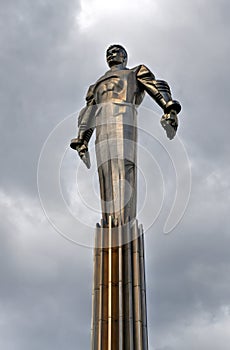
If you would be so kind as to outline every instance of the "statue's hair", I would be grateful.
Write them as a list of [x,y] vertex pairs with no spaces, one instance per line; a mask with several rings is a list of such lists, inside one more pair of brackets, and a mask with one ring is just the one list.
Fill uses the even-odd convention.
[[109,46],[106,52],[106,53],[111,49],[115,47],[119,48],[123,50],[126,56],[127,59],[128,55],[127,52],[124,47],[118,44],[113,44]]

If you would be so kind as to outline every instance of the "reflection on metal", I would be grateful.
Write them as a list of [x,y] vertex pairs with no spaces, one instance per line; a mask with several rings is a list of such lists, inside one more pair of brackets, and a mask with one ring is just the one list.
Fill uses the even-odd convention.
[[[130,237],[130,241],[124,245],[116,246],[113,245],[113,231],[110,224],[109,228],[97,227],[95,237],[96,243],[96,247],[94,251],[94,273],[93,296],[92,330],[92,350],[148,350],[146,303],[145,269],[144,260],[144,236],[142,226],[138,227],[138,223],[135,219],[132,226],[127,226],[125,229]],[[122,225],[116,229],[120,238],[122,234]],[[105,239],[109,244],[105,246],[101,244],[103,239],[105,245]]]
[[96,152],[100,189],[102,216],[101,226],[97,226],[95,240],[92,321],[92,350],[148,350],[144,252],[144,240],[142,227],[138,227],[136,216],[136,203],[137,183],[136,179],[137,135],[137,109],[143,100],[146,92],[163,110],[164,114],[160,122],[166,131],[168,138],[172,139],[176,133],[178,125],[177,115],[181,109],[179,102],[173,100],[169,86],[165,81],[155,79],[154,75],[144,64],[130,69],[126,67],[127,61],[127,52],[121,45],[111,45],[107,51],[107,62],[110,69],[93,84],[89,87],[86,99],[86,106],[81,110],[78,120],[78,137],[71,140],[70,147],[77,151],[80,157],[88,168],[90,168],[90,159],[88,151],[88,143],[94,130],[96,130]]
[[86,105],[81,111],[78,120],[78,124],[79,128],[78,137],[71,140],[70,146],[77,151],[80,157],[89,169],[90,165],[90,159],[88,149],[88,143],[94,130],[96,130],[96,152],[100,189],[102,215],[105,225],[109,225],[109,218],[111,215],[113,227],[126,224],[136,217],[136,188],[137,184],[136,177],[137,113],[137,109],[143,100],[145,92],[163,109],[164,114],[161,120],[161,124],[166,131],[168,137],[172,139],[176,134],[178,123],[177,115],[181,109],[179,102],[173,100],[169,86],[165,81],[156,79],[153,73],[144,65],[139,65],[133,68],[127,68],[127,51],[119,45],[112,45],[107,51],[107,61],[110,69],[93,84],[89,87],[86,98]]

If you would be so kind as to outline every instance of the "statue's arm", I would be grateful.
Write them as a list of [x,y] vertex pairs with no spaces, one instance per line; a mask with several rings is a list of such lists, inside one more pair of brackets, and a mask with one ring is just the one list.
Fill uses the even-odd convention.
[[93,85],[89,87],[86,97],[86,106],[80,111],[78,119],[78,136],[75,138],[71,140],[70,147],[77,151],[80,157],[84,162],[89,169],[90,165],[90,160],[88,150],[88,144],[93,133],[95,126],[95,118],[96,104],[94,99],[93,90]]
[[157,87],[155,77],[153,73],[144,65],[140,65],[138,70],[137,73],[137,80],[143,90],[147,92],[156,102],[164,111],[165,108],[167,103],[163,96]]
[[140,65],[137,74],[137,78],[138,82],[143,90],[147,92],[158,104],[163,110],[164,114],[161,120],[161,124],[166,131],[168,138],[172,139],[175,135],[178,127],[178,121],[177,114],[181,111],[181,106],[179,102],[172,99],[170,88],[168,84],[164,81],[160,80],[156,80],[154,75],[145,65]]

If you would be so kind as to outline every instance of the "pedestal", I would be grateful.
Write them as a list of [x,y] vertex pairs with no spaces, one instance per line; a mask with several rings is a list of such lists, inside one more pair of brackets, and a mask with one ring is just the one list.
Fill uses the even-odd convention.
[[113,227],[110,219],[109,227],[105,228],[98,226],[95,235],[94,264],[94,278],[92,298],[92,309],[91,350],[148,350],[147,324],[146,301],[145,266],[144,257],[144,238],[142,226],[138,226],[137,220],[133,220],[132,224],[118,227]]

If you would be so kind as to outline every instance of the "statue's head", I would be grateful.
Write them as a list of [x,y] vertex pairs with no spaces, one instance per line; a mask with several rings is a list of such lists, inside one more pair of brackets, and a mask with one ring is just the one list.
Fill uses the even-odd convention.
[[109,47],[106,52],[106,59],[109,66],[110,67],[114,66],[115,65],[121,64],[125,67],[127,64],[127,62],[128,56],[126,51],[121,45],[115,44],[110,46]]

